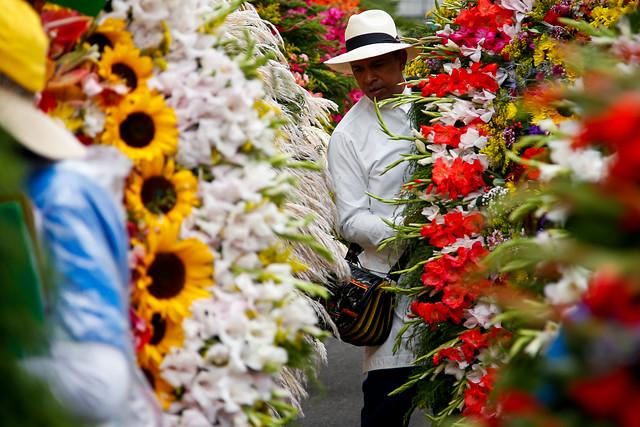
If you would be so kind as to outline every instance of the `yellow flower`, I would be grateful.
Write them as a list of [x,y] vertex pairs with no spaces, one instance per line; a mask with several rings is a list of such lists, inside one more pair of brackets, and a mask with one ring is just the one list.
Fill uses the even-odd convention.
[[149,161],[141,161],[130,177],[125,197],[128,210],[132,212],[135,219],[141,219],[150,227],[160,222],[165,217],[171,222],[179,223],[190,214],[192,207],[198,205],[197,188],[197,178],[188,170],[175,171],[175,162],[171,159],[165,160],[163,156],[158,156]]
[[263,119],[269,115],[281,116],[282,112],[278,106],[270,103],[263,100],[257,99],[254,103],[253,107],[257,112],[260,118]]
[[594,20],[589,24],[595,28],[603,27],[608,28],[617,22],[621,15],[621,11],[617,9],[600,6],[598,6],[593,9],[591,13],[591,18]]
[[174,110],[166,105],[161,95],[153,95],[145,90],[127,95],[119,105],[108,110],[105,122],[105,130],[102,137],[102,142],[106,144],[115,145],[129,157],[135,161],[150,160],[156,157],[175,153],[178,140],[178,131],[176,125],[176,118]]
[[511,102],[510,102],[506,105],[506,109],[505,114],[506,118],[510,120],[515,118],[516,114],[517,114],[518,110],[515,104]]
[[557,109],[549,106],[540,106],[532,112],[531,123],[537,125],[544,120],[551,119],[554,123],[558,124],[564,121],[568,120],[568,117],[563,116],[559,113]]
[[132,45],[118,44],[114,48],[106,47],[99,63],[99,75],[107,81],[111,83],[124,83],[132,92],[137,89],[146,87],[146,81],[153,75],[153,65],[152,61],[149,57],[140,55],[140,51]]
[[177,323],[190,314],[190,306],[194,300],[209,296],[208,290],[213,284],[213,256],[207,245],[196,239],[178,240],[179,224],[171,223],[162,223],[159,232],[152,232],[147,236],[148,250],[142,266],[136,272],[138,277],[132,297],[134,303],[138,305],[141,315],[149,317],[156,313],[168,321]]
[[410,77],[415,77],[424,78],[429,76],[430,70],[426,62],[423,57],[419,56],[406,65],[404,73]]
[[556,42],[549,38],[545,35],[542,35],[535,44],[536,45],[533,56],[535,66],[538,66],[542,63],[546,61],[550,62],[554,64],[561,64],[562,62],[556,43]]
[[68,130],[74,133],[78,132],[84,126],[84,121],[81,116],[80,118],[79,111],[68,103],[58,102],[58,103],[55,109],[49,113],[51,116],[56,118],[62,121]]
[[112,49],[117,45],[134,46],[131,33],[126,30],[127,23],[123,20],[114,18],[107,18],[103,23],[99,25],[92,35],[87,38],[87,42],[92,45],[97,45],[98,49],[101,53],[108,47]]
[[160,367],[165,356],[172,348],[181,347],[183,343],[184,339],[183,331],[181,323],[175,323],[166,319],[158,313],[153,313],[147,321],[152,330],[152,335],[149,342],[143,346],[138,355],[140,366],[150,370],[154,370]]

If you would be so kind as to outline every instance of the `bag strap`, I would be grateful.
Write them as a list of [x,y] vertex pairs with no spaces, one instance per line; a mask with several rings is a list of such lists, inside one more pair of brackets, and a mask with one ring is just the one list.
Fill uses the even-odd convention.
[[[364,250],[360,245],[356,243],[350,242],[348,246],[348,250],[346,256],[345,254],[345,259],[353,264],[360,266],[361,265],[358,257]],[[392,281],[397,282],[401,274],[392,274],[391,272],[395,271],[400,269],[409,256],[408,250],[406,248],[398,260],[391,268],[387,274],[387,278]]]
[[359,244],[350,242],[348,246],[348,250],[346,256],[345,254],[345,259],[353,264],[360,265],[360,261],[359,261],[358,257],[364,250]]

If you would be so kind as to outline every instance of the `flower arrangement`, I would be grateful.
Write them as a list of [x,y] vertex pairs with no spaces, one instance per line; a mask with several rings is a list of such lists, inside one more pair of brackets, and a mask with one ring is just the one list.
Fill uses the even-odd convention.
[[337,106],[337,111],[332,117],[332,123],[336,124],[356,100],[360,93],[352,78],[334,72],[321,63],[343,51],[345,43],[344,34],[348,18],[353,14],[358,12],[358,1],[343,2],[260,0],[255,3],[257,10],[262,18],[274,24],[284,40],[285,50],[291,69],[299,83],[313,94],[333,101]]
[[[293,176],[281,173],[284,168],[309,168],[309,162],[295,162],[283,155],[274,141],[293,132],[282,122],[292,114],[282,110],[267,83],[259,79],[261,67],[273,60],[256,50],[255,41],[240,28],[241,36],[233,37],[225,22],[234,22],[231,14],[252,12],[235,2],[147,2],[116,0],[95,20],[68,9],[45,4],[41,17],[52,41],[50,55],[52,76],[40,102],[41,108],[61,120],[85,143],[117,146],[133,163],[123,199],[129,219],[132,272],[132,321],[140,363],[161,402],[169,425],[281,425],[296,416],[295,401],[291,368],[309,369],[320,332],[315,307],[303,294],[322,295],[325,290],[300,278],[308,268],[296,255],[300,245],[329,257],[313,237],[300,233],[308,223],[289,210],[286,200],[293,187]],[[312,114],[299,113],[304,130],[321,143],[325,137],[320,125],[327,108],[325,104],[313,104],[302,96],[299,108],[316,108]]]
[[[583,21],[569,23],[591,36],[595,46],[583,47],[573,45],[562,56],[568,62],[579,65],[580,85],[542,90],[542,94],[554,104],[570,109],[572,119],[559,124],[544,123],[547,133],[518,143],[547,148],[549,157],[536,161],[535,167],[545,172],[535,187],[520,187],[505,201],[509,204],[525,201],[528,206],[523,212],[545,226],[540,230],[502,245],[486,261],[493,271],[504,274],[505,267],[510,265],[507,286],[500,299],[501,304],[516,316],[520,324],[518,345],[533,350],[542,347],[545,353],[536,357],[535,350],[513,358],[500,374],[494,403],[502,412],[498,426],[528,422],[532,425],[610,425],[631,426],[638,422],[637,415],[628,409],[634,401],[638,386],[630,373],[636,365],[638,320],[635,309],[639,273],[633,261],[638,251],[638,231],[634,219],[638,210],[636,156],[638,144],[634,129],[637,125],[634,106],[638,102],[637,63],[629,53],[637,51],[637,13],[629,10],[620,15],[616,26],[591,28]],[[536,313],[526,312],[513,303],[513,295],[523,295],[530,303],[550,308]]]
[[[558,220],[558,209],[541,219],[532,215],[544,200],[533,191],[513,204],[507,196],[522,181],[533,189],[535,181],[547,179],[565,168],[543,163],[544,159],[561,154],[534,142],[557,127],[563,132],[572,127],[569,120],[577,112],[552,98],[541,87],[575,83],[579,70],[575,63],[565,58],[563,43],[572,40],[585,44],[595,28],[606,33],[614,21],[601,17],[619,15],[635,9],[635,3],[603,5],[584,2],[495,2],[481,1],[468,3],[445,2],[432,13],[428,27],[436,29],[419,40],[423,52],[407,69],[407,74],[417,77],[409,83],[414,92],[384,102],[393,105],[412,103],[416,129],[415,135],[389,135],[393,139],[407,138],[415,142],[415,152],[406,154],[403,161],[411,162],[415,174],[403,187],[403,198],[389,202],[406,204],[404,225],[396,226],[397,235],[383,244],[402,240],[413,254],[397,291],[411,298],[411,319],[405,328],[417,352],[418,372],[406,386],[418,385],[420,404],[433,410],[432,422],[441,423],[453,416],[491,420],[501,413],[489,400],[499,368],[522,353],[537,354],[558,328],[554,322],[538,324],[534,330],[522,328],[517,313],[531,312],[531,306],[506,311],[499,297],[522,262],[514,258],[497,272],[490,267],[491,251],[508,251],[510,241],[534,233],[546,223]],[[539,288],[531,273],[518,272],[521,281],[528,284],[527,290],[542,295],[537,310],[555,310],[570,301],[563,289],[572,288],[574,302],[587,287],[589,276],[579,268],[565,267],[555,287]],[[594,160],[595,169],[583,173],[599,177],[605,162],[587,148],[564,160],[575,168]]]

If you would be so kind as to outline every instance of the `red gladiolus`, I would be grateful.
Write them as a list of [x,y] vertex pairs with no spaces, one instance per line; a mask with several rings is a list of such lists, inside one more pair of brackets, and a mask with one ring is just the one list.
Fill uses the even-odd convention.
[[459,348],[455,347],[446,348],[439,351],[434,355],[433,360],[434,365],[439,365],[443,360],[447,359],[453,361],[460,362],[464,360],[461,352]]
[[583,299],[584,302],[594,315],[603,318],[610,318],[615,319],[628,326],[637,326],[640,322],[640,301],[638,301],[636,292],[637,286],[625,279],[611,274],[597,274],[591,282],[588,290]]
[[460,336],[461,341],[469,345],[474,349],[477,350],[488,347],[489,339],[491,334],[482,334],[478,328],[474,329],[463,332]]
[[632,395],[626,397],[626,404],[621,410],[619,417],[620,421],[620,425],[623,427],[636,427],[640,425],[640,411],[637,410],[640,406],[640,390],[636,389]]
[[463,310],[470,307],[471,303],[475,298],[475,296],[468,292],[461,286],[449,286],[444,289],[442,300],[443,303],[453,310]]
[[640,181],[640,93],[631,93],[621,97],[606,113],[588,119],[584,124],[583,130],[574,141],[574,147],[580,147],[598,145],[606,147],[610,150],[618,154],[611,168],[610,173],[611,178],[636,182]]
[[415,301],[417,302],[412,303],[411,308],[412,313],[422,318],[426,323],[430,325],[450,320],[456,323],[460,323],[462,319],[462,313],[458,313],[452,310],[441,302],[433,303],[425,303]]
[[448,214],[444,216],[444,223],[440,224],[435,221],[422,227],[421,232],[422,236],[429,239],[430,244],[440,248],[443,248],[455,242],[458,238],[462,238],[466,236],[472,236],[476,234],[482,229],[484,222],[484,218],[479,212],[475,212],[465,215],[461,212],[457,211]]
[[77,44],[80,39],[88,30],[92,22],[92,18],[78,14],[78,12],[67,9],[60,9],[58,10],[48,10],[43,12],[41,16],[42,23],[45,31],[51,39],[49,53],[51,57],[56,57],[66,52]]
[[433,143],[438,144],[447,145],[454,148],[458,148],[460,141],[460,137],[466,133],[468,127],[463,127],[459,128],[454,126],[447,126],[439,124],[432,126],[421,126],[421,131],[424,137],[427,138],[433,134]]
[[612,417],[617,415],[620,410],[627,405],[626,399],[633,390],[632,377],[631,373],[624,369],[619,369],[611,373],[601,376],[577,380],[569,387],[569,394],[572,399],[584,408],[587,413],[597,417]]
[[516,390],[511,390],[504,393],[499,397],[499,405],[504,413],[508,415],[529,414],[539,411],[541,407],[537,400],[532,396],[522,391]]
[[487,405],[489,396],[493,388],[493,372],[489,371],[478,383],[469,382],[469,388],[465,390],[464,397],[465,407],[463,411],[463,416],[482,416],[486,411],[485,409]]
[[495,74],[497,69],[497,64],[488,64],[483,67],[479,64],[475,64],[470,68],[457,68],[452,70],[450,74],[443,73],[432,76],[426,81],[421,81],[418,85],[422,92],[423,96],[428,97],[434,95],[438,97],[443,97],[448,93],[452,93],[458,95],[465,95],[475,90],[479,91],[486,90],[495,93],[498,89],[498,84],[495,78]]
[[513,12],[502,8],[490,2],[490,0],[479,0],[477,6],[461,11],[454,23],[469,29],[491,29],[498,30],[505,26],[513,23]]
[[43,111],[47,113],[53,111],[57,106],[58,102],[55,95],[50,91],[46,90],[41,93],[40,99],[38,103],[38,107]]
[[460,196],[465,197],[475,191],[480,190],[487,187],[483,177],[484,168],[478,159],[471,163],[465,162],[461,158],[457,158],[449,165],[443,158],[439,158],[434,165],[432,173],[432,183],[427,190],[428,193],[435,189],[438,194],[445,195],[452,199],[456,199]]
[[[447,254],[442,257],[429,262],[423,267],[424,271],[422,277],[422,281],[425,286],[432,286],[438,290],[442,290],[446,286],[459,282],[465,274],[476,268],[479,260],[485,256],[488,252],[480,242],[475,242],[471,249],[459,247],[455,255]],[[474,282],[474,287],[478,288],[478,282]]]

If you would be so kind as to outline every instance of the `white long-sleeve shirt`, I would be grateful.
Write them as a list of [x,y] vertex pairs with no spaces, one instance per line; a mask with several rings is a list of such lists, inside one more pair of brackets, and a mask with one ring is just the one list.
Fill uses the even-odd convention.
[[[367,193],[386,199],[397,198],[402,185],[408,178],[405,163],[400,164],[383,175],[385,168],[412,150],[412,143],[408,141],[392,141],[382,130],[377,118],[374,103],[365,96],[348,112],[332,134],[328,150],[328,169],[337,207],[339,230],[343,238],[350,242],[358,243],[364,250],[359,259],[362,266],[385,276],[401,255],[391,247],[378,252],[377,247],[385,238],[393,236],[394,232],[382,219],[386,219],[398,223],[403,211],[395,205],[381,202],[369,197]],[[400,298],[396,308],[391,332],[386,342],[379,347],[366,347],[363,367],[364,373],[371,370],[410,366],[413,360],[413,353],[404,346],[394,355],[392,349],[397,333],[403,325],[408,303],[405,298]],[[409,106],[394,109],[385,106],[381,111],[384,122],[390,131],[398,135],[411,135],[410,121],[407,115]]]

